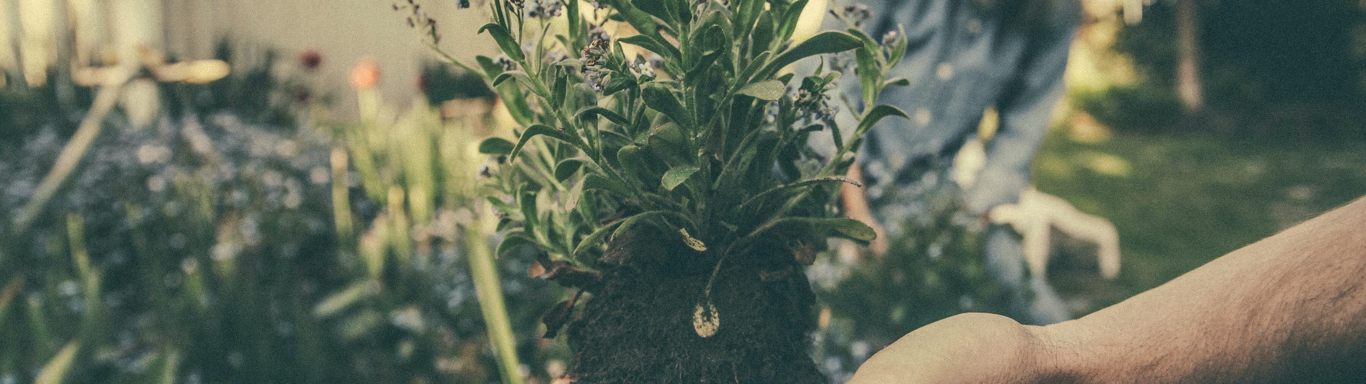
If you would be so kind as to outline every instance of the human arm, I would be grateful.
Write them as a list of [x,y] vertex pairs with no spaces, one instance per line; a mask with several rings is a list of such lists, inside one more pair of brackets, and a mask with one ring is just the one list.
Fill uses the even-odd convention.
[[1224,256],[1163,285],[1082,318],[1049,326],[1022,326],[1005,317],[983,314],[959,315],[916,330],[874,356],[861,367],[851,383],[1056,382],[1106,383],[1111,382],[1361,382],[1366,379],[1366,231],[1366,199],[1362,199]]
[[855,184],[847,183],[843,184],[840,191],[840,196],[842,207],[846,217],[860,221],[874,230],[876,237],[869,245],[869,250],[876,256],[882,256],[888,251],[889,241],[886,237],[886,231],[873,214],[865,193],[862,187],[863,181],[859,162],[856,162],[850,166],[846,178]]

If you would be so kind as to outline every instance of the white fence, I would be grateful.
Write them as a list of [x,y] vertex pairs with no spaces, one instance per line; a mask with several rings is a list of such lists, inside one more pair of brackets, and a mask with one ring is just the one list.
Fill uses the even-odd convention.
[[[404,21],[404,14],[392,11],[390,0],[0,0],[0,70],[30,84],[43,84],[45,69],[73,60],[83,64],[111,62],[131,56],[139,45],[161,49],[175,56],[187,58],[209,58],[216,41],[224,36],[249,46],[277,49],[286,56],[313,49],[323,54],[325,83],[342,88],[351,65],[363,57],[375,58],[385,71],[381,88],[388,98],[403,102],[414,93],[419,62],[430,55]],[[472,35],[483,15],[473,10],[456,10],[453,1],[425,0],[422,6],[439,20],[445,39],[441,45],[461,59],[492,51],[492,47]]]

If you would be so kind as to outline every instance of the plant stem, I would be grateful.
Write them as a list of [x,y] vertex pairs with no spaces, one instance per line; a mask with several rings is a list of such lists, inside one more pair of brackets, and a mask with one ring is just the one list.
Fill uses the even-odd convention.
[[103,84],[87,114],[70,140],[62,149],[52,169],[41,181],[29,202],[22,207],[14,221],[14,238],[22,238],[32,224],[44,210],[49,202],[76,169],[83,158],[103,129],[104,118],[116,105],[124,85],[137,73],[133,70],[129,69],[117,73],[105,84]]
[[465,227],[465,245],[478,300],[490,341],[502,373],[502,381],[506,384],[522,384],[523,380],[519,369],[520,363],[516,354],[515,341],[508,317],[500,284],[500,280],[489,245],[480,229],[483,218]]
[[352,239],[354,235],[351,213],[349,192],[347,182],[347,174],[349,161],[347,151],[339,146],[335,146],[330,153],[331,177],[332,182],[331,186],[334,221],[337,233],[342,239],[337,243],[347,247],[352,247]]

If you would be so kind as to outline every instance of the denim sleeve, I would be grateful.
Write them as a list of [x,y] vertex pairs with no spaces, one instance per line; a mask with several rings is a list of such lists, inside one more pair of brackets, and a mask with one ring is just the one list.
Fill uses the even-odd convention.
[[1021,69],[999,97],[996,104],[1000,118],[999,129],[987,148],[987,161],[975,185],[966,192],[964,201],[968,210],[977,213],[983,213],[995,206],[1017,201],[1020,193],[1028,184],[1032,161],[1048,129],[1054,108],[1064,93],[1063,75],[1076,25],[1072,17],[1061,19],[1048,28],[1036,34],[1027,54],[1022,58]]
[[[851,68],[841,75],[836,87],[829,94],[837,103],[835,118],[836,127],[832,129],[839,129],[842,137],[849,138],[860,121],[855,113],[865,107],[861,100],[861,88],[859,80],[854,70]],[[893,30],[901,23],[898,18],[909,3],[919,3],[923,1],[893,0],[850,0],[846,1],[833,1],[835,12],[839,12],[839,7],[855,4],[863,4],[869,7],[872,17],[861,28],[876,38],[881,36],[880,31]],[[820,156],[828,158],[834,154],[836,147],[830,132],[822,130],[811,134],[807,146]],[[834,17],[826,17],[822,26],[824,30],[843,30],[849,26]],[[809,73],[814,65],[808,65],[801,73]],[[853,61],[851,53],[849,59]]]

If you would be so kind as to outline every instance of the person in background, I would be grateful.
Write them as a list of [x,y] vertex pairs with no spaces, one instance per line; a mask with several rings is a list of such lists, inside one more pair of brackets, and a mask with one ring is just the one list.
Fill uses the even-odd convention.
[[[887,89],[878,101],[904,109],[911,118],[885,120],[869,132],[858,164],[851,168],[850,177],[865,184],[865,190],[847,186],[841,193],[846,214],[871,225],[881,235],[871,248],[876,255],[886,251],[886,235],[900,236],[900,225],[921,212],[916,196],[945,181],[944,170],[963,143],[975,137],[985,111],[994,107],[999,117],[998,130],[986,145],[986,161],[974,185],[962,189],[962,203],[971,215],[984,218],[993,207],[1014,203],[1029,184],[1030,165],[1049,127],[1054,108],[1063,95],[1063,76],[1073,35],[1080,22],[1080,4],[1075,0],[871,0],[864,4],[847,5],[842,12],[853,18],[871,14],[864,27],[879,37],[903,29],[909,44],[904,60],[893,69],[891,76],[909,79],[910,86]],[[1024,267],[1020,236],[1006,225],[990,224],[983,236],[988,269],[995,279],[1016,292],[1009,315],[1023,322],[1037,324],[1055,323],[1071,318],[1063,302],[1041,276],[1028,276]]]

